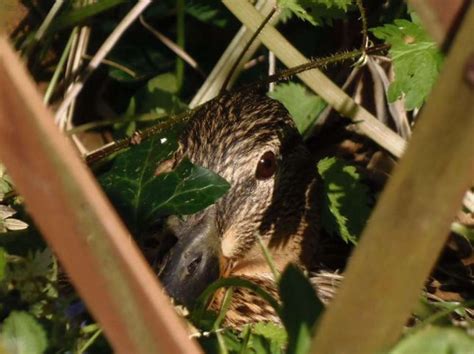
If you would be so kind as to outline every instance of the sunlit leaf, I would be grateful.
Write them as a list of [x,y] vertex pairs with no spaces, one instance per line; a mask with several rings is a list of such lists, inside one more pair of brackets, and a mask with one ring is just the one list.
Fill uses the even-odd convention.
[[349,242],[356,243],[366,223],[371,211],[369,204],[370,197],[369,196],[368,187],[360,182],[360,176],[357,172],[355,167],[347,164],[342,161],[335,158],[325,158],[318,163],[318,170],[323,179],[324,199],[325,202],[322,206],[322,225],[328,233],[340,235],[344,241]]
[[460,329],[454,328],[429,327],[406,337],[393,348],[388,354],[407,354],[418,353],[441,354],[470,354],[474,353],[474,339]]
[[314,288],[309,281],[299,269],[295,266],[289,265],[282,274],[279,283],[279,292],[282,303],[282,312],[281,317],[288,334],[288,354],[306,354],[309,349],[315,324],[324,309],[323,305],[316,295]]
[[47,349],[47,341],[45,331],[31,315],[25,312],[20,312],[14,311],[7,317],[3,323],[1,333],[1,342],[8,353],[25,354],[41,354]]
[[229,186],[225,180],[206,169],[196,166],[185,160],[172,172],[156,176],[155,172],[159,164],[177,148],[175,131],[162,135],[158,135],[130,148],[116,157],[111,168],[100,176],[99,179],[105,191],[133,231],[144,230],[160,216],[172,214],[189,214],[194,213],[206,207],[214,202],[226,192]]
[[404,19],[397,19],[394,23],[371,29],[371,32],[378,38],[383,40],[391,46],[389,53],[393,61],[395,76],[395,80],[390,86],[388,92],[388,100],[392,102],[402,97],[405,97],[405,106],[407,110],[411,110],[421,107],[430,92],[432,87],[438,76],[443,61],[443,57],[435,42],[431,39],[422,27],[417,21],[412,22]]
[[321,112],[326,106],[326,104],[320,97],[308,92],[304,86],[300,84],[290,82],[276,85],[275,90],[269,94],[270,97],[277,100],[283,104],[293,118],[300,133],[306,132],[308,128],[312,126]]

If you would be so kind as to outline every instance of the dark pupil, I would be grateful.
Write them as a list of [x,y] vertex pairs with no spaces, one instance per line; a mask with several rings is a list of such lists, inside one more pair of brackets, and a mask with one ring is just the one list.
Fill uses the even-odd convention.
[[276,159],[274,153],[270,151],[268,151],[262,155],[260,159],[257,167],[256,174],[257,179],[267,179],[271,177],[275,173],[276,169]]
[[188,264],[187,269],[188,272],[191,276],[194,273],[197,267],[201,261],[201,256],[198,256],[198,257],[192,260],[190,264]]

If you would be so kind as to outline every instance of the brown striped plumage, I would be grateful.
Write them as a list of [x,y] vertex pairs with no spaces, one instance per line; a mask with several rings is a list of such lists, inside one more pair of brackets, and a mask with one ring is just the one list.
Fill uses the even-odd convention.
[[[201,212],[181,219],[172,218],[169,224],[181,244],[171,252],[175,260],[166,266],[162,279],[170,295],[187,304],[197,295],[197,288],[204,286],[197,279],[202,276],[206,283],[214,276],[204,266],[214,255],[218,260],[219,276],[239,276],[257,282],[270,292],[276,293],[270,272],[257,239],[258,234],[267,246],[277,267],[281,271],[289,263],[295,263],[303,269],[309,269],[314,261],[318,236],[316,190],[317,182],[316,165],[305,146],[288,112],[281,104],[254,90],[244,90],[237,92],[224,94],[204,105],[195,112],[180,141],[180,147],[169,165],[175,165],[186,156],[195,164],[208,168],[226,179],[231,186],[227,194],[210,207]],[[233,302],[227,316],[227,325],[239,326],[245,323],[264,320],[273,321],[277,319],[271,308],[249,291],[239,289],[234,292]],[[256,170],[260,160],[268,151],[276,157],[276,172],[269,178],[257,178]],[[219,295],[212,306],[219,307]],[[210,256],[208,249],[213,249]]]

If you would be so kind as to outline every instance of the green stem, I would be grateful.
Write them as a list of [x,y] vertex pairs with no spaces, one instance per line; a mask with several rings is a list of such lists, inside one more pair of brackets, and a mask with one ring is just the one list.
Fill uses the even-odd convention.
[[460,309],[468,308],[474,306],[474,300],[470,300],[472,301],[467,301],[453,306],[453,307],[441,310],[438,312],[432,315],[418,325],[410,329],[407,334],[412,334],[424,328],[429,325],[434,323],[440,319],[441,319],[447,316],[453,312]]
[[[185,45],[185,0],[177,0],[177,44],[180,48],[184,49]],[[183,83],[184,75],[184,61],[177,55],[176,64],[176,76],[178,91],[181,89]]]
[[233,288],[231,286],[226,292],[224,296],[223,302],[218,316],[214,323],[213,328],[216,334],[220,351],[221,354],[228,354],[228,350],[226,346],[224,338],[220,332],[219,327],[222,321],[223,321],[228,310],[232,299],[233,292]]
[[226,90],[230,80],[238,66],[242,60],[242,59],[256,39],[257,37],[265,26],[271,19],[276,11],[275,6],[268,14],[262,22],[256,31],[254,32],[252,36],[245,45],[236,61],[235,61],[228,74],[221,88],[220,93]]
[[279,278],[279,273],[276,267],[272,257],[267,247],[266,246],[263,242],[262,238],[257,233],[257,239],[260,246],[264,255],[265,259],[271,270],[273,274],[275,282],[277,282]]
[[356,0],[356,4],[360,13],[361,17],[362,25],[362,29],[361,34],[362,32],[362,38],[361,51],[364,51],[367,45],[368,33],[368,24],[366,12],[362,0]]
[[46,92],[44,96],[43,101],[47,106],[53,93],[56,87],[57,83],[62,72],[72,45],[74,39],[77,35],[78,29],[76,26],[71,33],[65,48],[62,53],[59,61],[52,78],[47,88]]
[[87,341],[81,348],[79,348],[77,353],[80,354],[84,353],[95,341],[99,336],[102,332],[102,329],[100,328],[96,330],[96,331]]

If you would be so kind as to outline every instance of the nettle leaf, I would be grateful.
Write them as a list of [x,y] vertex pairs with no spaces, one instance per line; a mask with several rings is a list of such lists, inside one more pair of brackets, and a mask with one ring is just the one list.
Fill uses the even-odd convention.
[[314,288],[302,272],[295,265],[289,265],[282,274],[279,283],[279,292],[282,303],[281,319],[288,333],[288,354],[302,353],[307,353],[310,347],[312,334],[317,320],[323,311],[324,306],[316,295]]
[[252,326],[252,334],[261,336],[268,340],[270,344],[270,353],[275,353],[282,352],[287,343],[287,334],[285,330],[282,326],[272,323],[268,322],[260,322]]
[[466,354],[474,352],[474,338],[471,337],[461,329],[453,328],[429,327],[408,336],[399,342],[388,354],[404,354],[419,353],[442,354]]
[[436,44],[428,35],[417,21],[413,22],[402,19],[394,20],[394,24],[388,24],[381,27],[377,27],[370,30],[376,37],[391,45],[389,53],[393,61],[395,76],[395,80],[390,86],[388,92],[388,98],[391,103],[402,97],[405,97],[405,106],[407,110],[411,110],[421,107],[429,94],[438,76],[443,61],[443,57]]
[[47,341],[45,331],[38,323],[33,316],[25,312],[21,312],[13,311],[5,320],[2,325],[1,338],[1,344],[7,353],[30,354],[43,353],[47,347]]
[[309,93],[303,85],[296,83],[290,82],[276,85],[274,91],[269,93],[270,97],[277,100],[282,103],[289,112],[293,118],[300,133],[306,132],[314,123],[317,119],[319,115],[326,106],[326,104],[319,96]]
[[282,18],[284,22],[294,15],[303,21],[307,21],[313,25],[331,24],[333,20],[343,18],[345,13],[347,12],[352,2],[351,0],[279,0],[278,3],[283,10]]
[[160,162],[173,153],[177,147],[177,133],[176,129],[165,134],[160,134],[128,149],[116,157],[111,168],[100,176],[99,180],[105,191],[124,219],[133,232],[142,231],[151,225],[160,216],[171,214],[178,214],[182,215],[194,213],[212,204],[226,192],[229,186],[225,180],[208,170],[191,164],[189,161],[185,160],[172,172],[156,176],[155,171]]
[[331,234],[338,234],[345,242],[351,242],[355,244],[365,225],[371,211],[369,207],[369,200],[370,200],[368,187],[360,182],[360,176],[357,172],[355,167],[333,157],[334,158],[325,158],[318,163],[318,170],[323,180],[324,194],[324,198],[325,202],[322,208],[322,224],[326,231]]

